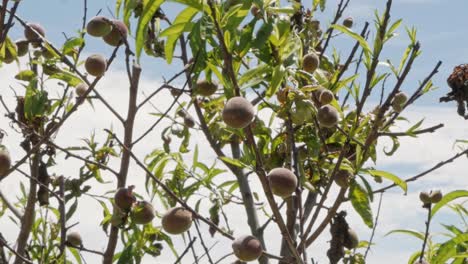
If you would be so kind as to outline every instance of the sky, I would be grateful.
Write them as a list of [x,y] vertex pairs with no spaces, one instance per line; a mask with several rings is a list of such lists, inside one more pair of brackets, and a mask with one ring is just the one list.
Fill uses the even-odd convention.
[[[449,2],[441,0],[395,0],[391,19],[404,18],[403,25],[417,28],[423,52],[414,66],[404,90],[409,92],[415,89],[419,81],[425,78],[439,60],[444,61],[440,71],[433,80],[439,89],[424,97],[416,104],[410,107],[404,116],[414,123],[425,117],[424,127],[444,123],[445,127],[436,133],[423,135],[418,138],[404,138],[396,155],[389,157],[382,155],[376,167],[383,170],[388,170],[402,178],[411,177],[454,155],[457,151],[452,144],[458,139],[467,139],[468,123],[456,114],[454,103],[438,104],[439,97],[447,93],[446,79],[455,65],[465,63],[468,46],[466,11],[468,7],[466,0],[453,0]],[[368,258],[369,263],[406,263],[411,254],[420,249],[421,244],[416,239],[400,235],[384,236],[390,230],[404,228],[422,230],[425,217],[418,198],[418,191],[439,188],[445,193],[457,189],[468,189],[468,180],[466,173],[468,166],[466,160],[459,160],[429,175],[423,181],[409,184],[408,195],[403,195],[401,190],[392,190],[384,195],[382,210],[375,239],[376,246],[372,249]],[[81,25],[82,3],[76,0],[23,0],[17,14],[29,21],[40,22],[47,29],[47,38],[54,43],[63,43],[63,33],[71,37]],[[85,104],[61,130],[55,142],[62,146],[73,146],[82,144],[80,140],[95,132],[102,142],[105,136],[103,129],[112,125],[117,133],[123,132],[117,122],[102,105],[96,103],[94,108]],[[71,221],[80,223],[73,229],[81,233],[86,247],[103,250],[105,246],[105,236],[98,224],[101,220],[100,207],[93,199],[86,198]],[[110,70],[97,88],[112,105],[119,109],[126,109],[128,84],[122,63],[116,63]],[[166,66],[162,60],[142,59],[143,70],[141,88],[147,94],[161,84],[163,76],[167,78],[180,69],[180,65]],[[374,9],[382,9],[386,1],[352,0],[345,16],[353,16],[357,30],[361,28],[366,20],[372,22]],[[6,98],[10,108],[14,108],[13,95],[8,86],[19,87],[18,82],[11,78],[18,69],[16,65],[8,65],[0,69],[1,95]],[[383,57],[397,63],[408,42],[404,29],[400,27],[398,37],[390,41]],[[227,211],[236,236],[248,232],[242,207],[230,206]],[[135,153],[142,158],[152,150],[162,146],[158,130],[136,146]],[[0,184],[0,188],[13,202],[20,191],[17,183],[21,176],[14,174]],[[326,234],[307,252],[321,263],[327,263],[325,254],[328,244],[328,230]],[[363,240],[367,240],[371,232],[346,204],[343,208],[349,211],[348,220]],[[76,170],[83,164],[73,159],[68,159],[52,169],[58,173],[66,172],[68,177],[76,177]],[[89,3],[89,14],[96,14],[101,8],[104,15],[110,16],[107,6],[113,11],[114,0],[94,0]],[[216,244],[213,250],[215,256],[220,257],[228,252],[229,241],[216,235],[213,239],[207,239],[207,245]],[[110,54],[111,49],[101,44],[99,40],[88,37],[85,54],[99,53]],[[16,238],[15,226],[6,216],[0,219],[0,230],[10,242]],[[148,113],[155,110],[148,106],[136,121],[137,135],[155,120]],[[278,252],[278,232],[272,225],[265,234],[269,252]],[[441,232],[440,222],[458,223],[456,218],[445,210],[434,219],[433,232]],[[13,147],[19,139],[11,130],[3,144],[9,146],[14,160],[22,157],[23,152]],[[130,181],[143,191],[144,173],[132,163]],[[342,35],[333,45],[346,56],[353,42]],[[170,102],[169,94],[165,93],[153,100],[153,104],[159,109],[165,109]],[[174,263],[175,257],[167,250],[157,259],[157,263]],[[203,149],[200,159],[215,163],[216,157],[212,151]],[[334,11],[333,1],[329,0],[329,8],[325,14],[318,17],[327,25],[330,13]],[[103,194],[113,188],[113,184],[91,189],[93,194]],[[200,146],[206,145],[203,135],[197,130],[193,130]],[[89,254],[83,254],[88,263],[99,263],[99,258]],[[174,17],[177,8],[169,4],[166,14]],[[13,30],[10,35],[14,39],[22,37],[21,30]],[[180,237],[174,237],[175,244],[184,249],[184,242]],[[384,141],[379,144],[379,150],[389,146],[389,142]],[[2,113],[0,120],[2,129],[7,122]],[[403,131],[409,124],[402,122],[397,126]],[[113,181],[112,174],[104,173],[105,180]],[[234,177],[227,173],[220,176],[231,181]],[[255,189],[260,184],[252,177],[251,182]],[[145,258],[144,263],[155,263],[153,258]],[[155,208],[159,211],[163,207],[154,201]],[[192,152],[184,157],[190,161]],[[184,263],[191,263],[189,256]],[[264,117],[268,113],[258,113]],[[374,212],[378,204],[374,202]],[[123,54],[118,54],[121,61]]]

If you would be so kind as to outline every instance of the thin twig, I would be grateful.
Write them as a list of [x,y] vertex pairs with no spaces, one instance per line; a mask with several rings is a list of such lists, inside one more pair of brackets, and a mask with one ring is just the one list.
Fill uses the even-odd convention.
[[422,261],[424,257],[424,253],[427,242],[429,235],[429,230],[431,221],[431,217],[432,205],[430,204],[428,204],[427,209],[427,219],[425,223],[426,227],[425,233],[424,240],[422,245],[421,254],[419,257],[419,263],[422,263]]
[[372,243],[375,233],[378,224],[378,220],[380,215],[381,207],[382,204],[383,192],[380,196],[379,201],[376,218],[375,217],[374,225],[372,231],[371,236],[369,240],[368,245],[365,252],[364,256],[364,260],[366,260],[368,253],[369,252],[372,245]]
[[23,218],[22,217],[22,215],[17,209],[8,199],[3,193],[0,189],[0,198],[2,201],[8,208],[13,214],[13,215],[19,219]]
[[176,260],[174,263],[174,264],[178,264],[188,252],[195,242],[196,242],[197,238],[198,237],[194,237],[192,240],[191,238],[189,243],[183,252]]
[[383,132],[379,133],[379,136],[402,137],[400,136],[412,136],[420,134],[429,133],[433,133],[437,130],[445,126],[442,123],[437,125],[424,129],[413,131],[409,133],[407,132]]

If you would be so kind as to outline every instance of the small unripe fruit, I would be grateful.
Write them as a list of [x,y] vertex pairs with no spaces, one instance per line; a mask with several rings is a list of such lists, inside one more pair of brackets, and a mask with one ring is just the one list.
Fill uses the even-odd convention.
[[126,39],[128,34],[128,30],[127,27],[124,22],[123,22],[119,20],[112,20],[113,24],[113,26],[111,32],[104,36],[103,39],[106,43],[112,46],[119,46],[123,40],[122,37]]
[[77,232],[70,232],[72,233],[68,233],[66,237],[66,242],[70,245],[75,247],[79,247],[82,246],[82,240],[81,235]]
[[263,249],[260,241],[254,237],[249,235],[247,236],[243,236],[236,239],[232,244],[233,251],[235,255],[239,260],[244,261],[253,261],[257,259],[262,255],[263,251]]
[[127,211],[131,209],[132,205],[136,202],[136,198],[133,194],[133,192],[134,186],[130,186],[127,188],[119,188],[116,192],[114,196],[114,201],[116,205],[117,206],[124,211]]
[[440,202],[443,197],[443,196],[440,190],[435,190],[437,191],[432,191],[430,194],[430,199],[431,203],[436,203]]
[[182,94],[182,90],[180,89],[171,89],[170,92],[173,97],[176,97],[181,95]]
[[29,45],[28,41],[23,39],[16,41],[17,51],[17,56],[20,57],[24,56],[28,53]]
[[195,87],[195,92],[200,95],[205,96],[209,96],[213,95],[216,91],[217,89],[217,85],[214,83],[210,82],[206,80],[202,80],[198,81]]
[[88,89],[88,85],[84,83],[82,83],[78,84],[75,88],[75,91],[78,96],[80,97],[84,96]]
[[343,25],[348,28],[351,28],[353,25],[353,18],[351,17],[346,18],[343,22]]
[[303,57],[302,65],[304,70],[307,72],[312,73],[319,67],[319,57],[314,53],[309,53]]
[[318,110],[317,117],[320,124],[321,125],[328,128],[334,127],[338,122],[339,120],[339,116],[338,112],[333,106],[329,105],[324,105]]
[[7,149],[0,146],[0,177],[6,176],[6,174],[10,168],[11,166],[11,158],[9,153]]
[[188,115],[184,116],[184,123],[187,127],[192,128],[195,126],[195,121],[193,117],[191,115],[187,114]]
[[429,204],[431,203],[431,199],[429,194],[426,192],[420,192],[419,197],[422,203],[423,202],[425,204]]
[[95,37],[102,37],[110,33],[112,29],[112,25],[111,25],[107,22],[105,17],[101,16],[96,16],[89,21],[86,28],[88,34]]
[[251,14],[256,18],[261,18],[262,14],[261,10],[260,9],[257,5],[252,5],[251,9],[250,10]]
[[343,244],[346,248],[351,249],[355,248],[357,247],[359,243],[359,239],[356,232],[353,229],[349,228],[348,228],[347,232],[344,237],[344,242]]
[[192,213],[188,210],[182,207],[176,207],[171,209],[165,213],[162,219],[162,226],[165,231],[170,234],[177,235],[185,232],[191,228],[192,222]]
[[222,114],[223,119],[225,123],[229,126],[233,128],[245,128],[251,123],[255,113],[253,105],[246,99],[242,97],[233,97],[227,101],[224,107]]
[[349,171],[345,170],[339,170],[336,174],[334,179],[336,184],[342,188],[346,188],[349,187],[349,182],[352,175]]
[[[33,47],[38,47],[39,45],[40,44],[35,41],[38,41],[40,38],[40,36],[44,37],[45,35],[45,30],[40,24],[34,23],[28,23],[27,26],[24,31],[24,35],[27,40],[32,42]],[[36,31],[35,33],[33,30],[33,29]]]
[[334,97],[333,93],[329,90],[323,90],[320,94],[319,100],[321,105],[325,105],[331,103],[333,101]]
[[137,203],[137,205],[133,208],[132,213],[132,219],[134,223],[139,224],[147,224],[151,222],[154,218],[155,216],[155,212],[153,207],[149,202],[143,201],[141,201]]
[[105,58],[103,56],[96,54],[95,54],[88,57],[85,62],[85,68],[87,72],[91,75],[98,77],[103,76],[106,71],[107,66],[107,62]]
[[396,94],[392,102],[392,106],[395,112],[401,112],[403,109],[403,107],[406,103],[408,99],[407,95],[404,93],[402,92],[400,92]]
[[269,172],[268,177],[271,189],[274,194],[283,198],[289,197],[296,189],[298,181],[296,175],[291,171],[285,168],[275,168]]

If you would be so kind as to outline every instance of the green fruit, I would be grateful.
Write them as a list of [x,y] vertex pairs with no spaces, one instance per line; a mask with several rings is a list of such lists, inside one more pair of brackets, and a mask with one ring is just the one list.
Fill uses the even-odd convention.
[[155,216],[155,212],[153,207],[149,202],[143,201],[139,201],[135,207],[133,207],[132,214],[132,219],[134,223],[139,224],[147,224],[151,222],[154,218]]
[[296,189],[298,182],[296,175],[291,171],[285,168],[275,168],[269,172],[268,177],[269,182],[272,192],[276,195],[280,197],[285,198],[289,197]]
[[255,115],[254,107],[248,100],[242,97],[233,97],[227,101],[223,110],[222,115],[224,122],[229,126],[233,128],[244,128],[248,126],[252,121]]
[[187,127],[192,128],[195,126],[195,121],[193,117],[191,115],[187,114],[188,115],[184,116],[184,123]]
[[40,36],[45,37],[45,30],[40,24],[34,23],[28,23],[27,26],[24,31],[24,35],[27,40],[31,42],[33,47],[38,47],[39,45],[40,40]]
[[136,198],[133,194],[133,192],[134,186],[130,186],[127,188],[119,188],[116,192],[114,196],[114,201],[116,205],[117,206],[122,210],[126,212],[127,211],[131,209],[132,205],[136,202]]
[[70,245],[75,247],[79,247],[82,246],[82,239],[79,233],[77,232],[70,232],[72,233],[68,233],[66,237],[66,242]]
[[112,27],[105,17],[101,16],[96,16],[89,21],[86,28],[88,34],[95,37],[101,37],[105,36],[111,32],[112,28]]
[[176,207],[171,209],[165,213],[162,219],[162,226],[165,231],[170,234],[177,235],[185,232],[191,228],[192,222],[192,213],[188,210],[182,207]]
[[9,170],[11,166],[11,158],[9,153],[7,149],[1,146],[0,147],[0,177],[6,176],[6,175]]
[[420,192],[419,197],[422,203],[423,202],[425,204],[429,204],[431,203],[431,199],[429,194],[426,192]]
[[244,261],[253,261],[259,258],[263,253],[263,249],[260,241],[254,237],[249,235],[245,236],[243,236],[236,239],[232,244],[233,251],[235,255],[239,260]]
[[436,203],[440,202],[443,197],[443,196],[440,190],[435,190],[437,191],[432,191],[430,194],[430,199],[431,203]]
[[336,184],[342,188],[346,188],[349,187],[349,182],[352,175],[349,171],[345,170],[339,170],[336,174],[334,179]]
[[210,96],[214,94],[217,90],[217,88],[218,88],[216,84],[206,80],[199,80],[194,88],[195,92],[196,93],[203,96]]
[[318,110],[317,117],[320,124],[321,125],[328,128],[334,127],[338,122],[339,120],[339,116],[338,112],[333,106],[329,105],[324,105]]
[[331,103],[333,101],[334,97],[333,93],[329,90],[324,90],[320,93],[319,100],[321,105],[325,105]]
[[303,57],[302,65],[304,70],[307,72],[312,73],[319,67],[319,58],[316,53],[309,53]]
[[346,18],[343,22],[343,25],[348,28],[351,28],[353,25],[353,18],[351,17]]
[[128,30],[127,27],[124,22],[123,22],[119,20],[112,20],[113,25],[112,28],[111,32],[104,36],[103,39],[106,43],[112,46],[119,46],[123,40],[123,38],[126,39],[128,34]]
[[17,51],[17,56],[20,57],[25,56],[28,52],[29,48],[29,44],[27,40],[21,39],[16,41]]
[[82,83],[78,84],[75,88],[75,91],[76,93],[79,97],[83,97],[86,93],[88,89],[88,85],[84,83]]
[[96,54],[95,54],[88,57],[85,62],[85,68],[88,73],[93,76],[99,77],[103,76],[106,71],[107,66],[107,62],[105,58],[103,56]]
[[401,112],[403,109],[403,107],[406,103],[408,99],[407,95],[405,93],[401,92],[400,92],[396,94],[391,104],[395,112]]
[[359,243],[359,239],[356,232],[353,229],[349,228],[348,228],[347,232],[344,237],[344,240],[343,245],[347,248],[349,249],[353,249],[357,247]]

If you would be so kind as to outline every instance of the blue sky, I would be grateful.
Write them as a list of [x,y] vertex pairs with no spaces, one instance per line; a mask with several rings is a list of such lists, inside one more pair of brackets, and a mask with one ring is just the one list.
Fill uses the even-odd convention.
[[[447,92],[446,78],[454,66],[463,63],[467,63],[468,47],[468,21],[465,16],[468,5],[467,0],[394,0],[392,19],[404,18],[403,26],[417,26],[423,53],[414,66],[405,89],[409,91],[416,88],[419,80],[425,78],[439,60],[444,61],[439,73],[434,79],[434,84],[441,88],[426,96],[415,106],[410,108],[406,116],[413,122],[427,116],[427,126],[443,122],[447,126],[437,134],[425,135],[418,139],[403,139],[401,148],[394,157],[382,157],[378,167],[392,172],[403,178],[409,177],[456,153],[451,144],[457,139],[465,138],[468,133],[468,123],[456,115],[455,104],[439,105],[439,97]],[[410,191],[407,196],[401,195],[401,190],[395,190],[384,196],[384,212],[376,238],[378,245],[370,255],[370,263],[404,263],[411,253],[419,249],[420,245],[418,241],[400,236],[386,238],[382,235],[394,228],[407,228],[422,229],[424,215],[416,197],[419,190],[438,187],[446,191],[468,187],[466,161],[458,161],[446,168],[428,176],[427,181],[410,185]],[[18,11],[19,15],[28,21],[41,23],[46,28],[48,39],[57,44],[64,43],[63,31],[70,37],[81,27],[82,1],[76,0],[23,0]],[[79,138],[87,136],[94,130],[99,132],[111,123],[116,124],[99,104],[94,110],[89,107],[83,109],[83,116],[72,120],[77,124],[87,124],[79,127],[71,125],[63,128],[67,137],[56,139],[65,146],[80,144]],[[125,107],[126,81],[122,76],[122,64],[113,66],[100,88],[114,105]],[[104,245],[95,239],[95,234],[104,235],[96,224],[101,214],[89,213],[100,209],[96,204],[89,203],[81,209],[81,218],[72,219],[80,222],[79,227],[84,237],[92,247],[100,249]],[[360,29],[366,20],[372,22],[374,8],[382,9],[386,1],[360,0],[351,0],[349,9],[344,15],[354,17],[356,30]],[[161,82],[161,72],[168,78],[179,66],[167,67],[160,58],[156,62],[144,59],[144,64],[142,88],[149,91]],[[397,63],[408,42],[405,31],[402,27],[398,32],[400,36],[391,41],[382,56]],[[109,16],[106,6],[114,11],[114,0],[89,0],[89,18],[103,8],[102,13]],[[85,53],[111,53],[111,48],[101,44],[100,40],[88,37]],[[362,239],[368,239],[369,230],[364,227],[356,215],[351,214],[350,217]],[[335,44],[345,57],[352,43],[345,37],[340,37]],[[312,249],[312,255],[317,254],[319,259],[323,259],[323,248],[326,244],[326,237],[317,248]],[[328,0],[330,4],[325,14],[320,16],[323,25],[328,23],[327,15],[334,11],[332,3],[337,1]],[[242,211],[233,207],[233,219],[242,227]],[[135,149],[141,158],[150,151],[145,143]],[[56,170],[76,168],[80,163],[68,160],[66,165]],[[147,116],[138,121],[138,126],[142,127],[153,121]],[[14,69],[13,65],[0,70],[1,79]],[[449,214],[441,214],[437,221],[454,221]],[[12,180],[2,184],[4,188],[18,188]],[[214,154],[207,151],[200,154],[206,159],[215,159]],[[11,34],[14,39],[22,37],[22,31],[13,30]],[[171,263],[168,259],[173,260],[169,254],[160,258],[161,263]],[[98,263],[94,256],[86,254],[89,263]],[[277,231],[271,231],[270,241],[275,241]],[[165,11],[169,16],[174,16],[174,7]],[[145,142],[151,146],[158,144],[151,141]],[[440,230],[440,226],[435,223],[434,230]],[[273,242],[269,242],[272,248],[278,247]],[[400,124],[402,131],[408,124]],[[161,108],[167,104],[161,99]],[[14,138],[5,140],[14,144]],[[16,234],[12,233],[8,236],[13,239]],[[21,157],[21,152],[12,156]],[[106,114],[95,115],[101,111]],[[5,122],[2,115],[0,123]],[[16,197],[12,193],[11,200]],[[159,139],[159,134],[153,135]]]

